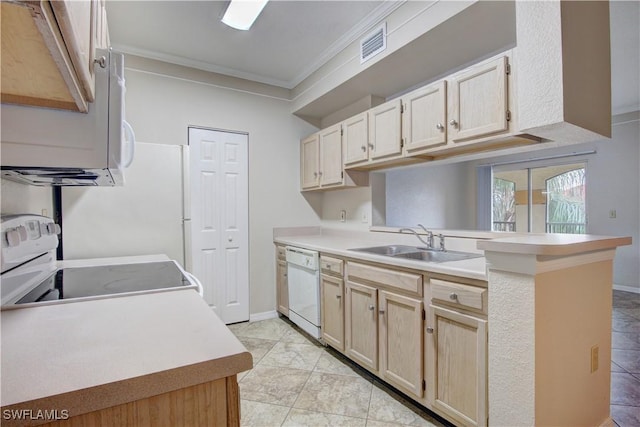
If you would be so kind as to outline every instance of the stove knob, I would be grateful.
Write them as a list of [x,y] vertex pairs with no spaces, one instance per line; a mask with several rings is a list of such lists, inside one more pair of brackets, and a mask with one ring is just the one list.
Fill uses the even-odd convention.
[[19,245],[21,241],[19,232],[15,229],[11,229],[6,231],[6,239],[9,247],[14,247]]
[[51,235],[60,233],[60,226],[52,222],[50,223],[48,223],[46,227],[47,229],[47,234]]
[[22,226],[19,226],[15,228],[18,233],[21,241],[26,241],[28,237],[27,231],[26,227]]

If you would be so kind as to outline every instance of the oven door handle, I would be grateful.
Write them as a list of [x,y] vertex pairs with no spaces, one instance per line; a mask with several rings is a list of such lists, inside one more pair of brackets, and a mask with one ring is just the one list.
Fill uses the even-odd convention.
[[204,298],[203,286],[199,280],[194,275],[190,273],[185,271],[185,273],[187,277],[191,283],[196,285],[197,286],[197,290],[200,296]]

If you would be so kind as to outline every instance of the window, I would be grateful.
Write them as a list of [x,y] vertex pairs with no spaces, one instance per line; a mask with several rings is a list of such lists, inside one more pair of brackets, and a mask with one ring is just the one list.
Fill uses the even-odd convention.
[[586,232],[586,163],[581,163],[538,167],[523,165],[514,165],[494,167],[492,181],[492,231],[504,231],[577,234]]

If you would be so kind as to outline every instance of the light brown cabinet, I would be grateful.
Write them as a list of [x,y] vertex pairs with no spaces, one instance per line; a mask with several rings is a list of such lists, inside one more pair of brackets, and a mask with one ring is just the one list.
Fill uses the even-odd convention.
[[2,102],[88,112],[88,103],[94,101],[95,85],[94,70],[95,48],[104,46],[109,41],[103,2],[98,0],[68,0],[48,1],[44,0],[33,2],[1,2],[1,12],[3,17],[1,61],[2,65]]
[[288,287],[287,268],[285,247],[277,244],[276,249],[276,289],[277,311],[288,317],[289,315],[289,306]]
[[422,292],[422,276],[418,274],[362,264],[354,262],[347,262],[347,272],[345,320],[345,352],[347,356],[374,372],[386,381],[409,394],[419,398],[423,396],[423,335],[422,328],[424,316],[422,299],[401,294],[406,293],[419,297]]
[[508,77],[510,70],[507,56],[503,56],[469,68],[435,84],[419,89],[404,96],[402,100],[405,113],[403,119],[403,134],[405,138],[404,156],[419,155],[431,155],[436,157],[445,152],[460,151],[461,147],[469,150],[479,143],[491,143],[491,139],[498,141],[501,135],[508,135],[513,130],[510,126],[511,115],[508,90],[509,84]]
[[376,372],[378,368],[378,318],[377,289],[369,286],[353,282],[348,280],[345,287],[346,295],[345,318],[345,352],[348,357],[365,367]]
[[[401,124],[402,106],[400,98],[380,105],[371,109],[367,112],[349,119],[345,123],[351,130],[351,137],[347,139],[345,165],[347,167],[367,167],[396,158],[402,158],[402,145]],[[364,130],[364,126],[368,127],[365,134]]]
[[321,323],[322,337],[326,343],[340,351],[344,351],[344,301],[345,297],[343,272],[344,262],[340,259],[324,255],[320,257],[321,275],[321,281],[320,285],[321,297]]
[[487,319],[480,312],[486,313],[486,289],[478,287],[431,279],[431,302],[426,331],[426,356],[428,400],[433,410],[462,425],[479,426],[487,425],[488,406],[487,399]]
[[343,165],[343,131],[342,124],[337,124],[307,137],[301,141],[301,186],[303,191],[308,190],[329,189],[360,185],[368,185],[368,176],[361,172],[345,173]]
[[446,106],[446,80],[414,91],[402,97],[403,111],[402,131],[404,140],[404,150],[406,155],[412,155],[417,152],[447,143]]
[[379,293],[379,306],[380,322],[379,329],[380,361],[380,377],[404,391],[418,397],[423,396],[423,363],[424,359],[422,350],[423,346],[423,305],[421,300],[382,290]]

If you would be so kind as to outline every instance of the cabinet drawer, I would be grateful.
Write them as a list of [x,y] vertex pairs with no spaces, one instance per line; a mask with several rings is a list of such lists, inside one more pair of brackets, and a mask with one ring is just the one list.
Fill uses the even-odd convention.
[[361,264],[353,262],[347,262],[347,272],[349,280],[361,280],[382,286],[406,291],[422,295],[423,284],[422,275],[406,272],[398,271]]
[[276,246],[277,256],[278,259],[281,260],[286,260],[286,250],[284,246]]
[[322,273],[335,275],[343,278],[343,270],[344,260],[323,255],[321,257],[321,265]]
[[454,306],[460,306],[486,312],[487,306],[487,289],[436,279],[430,279],[432,300],[439,300],[447,304]]

